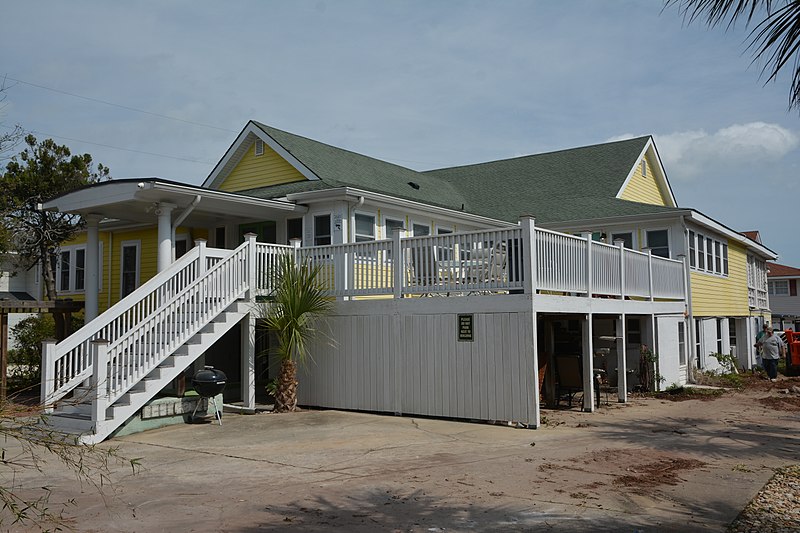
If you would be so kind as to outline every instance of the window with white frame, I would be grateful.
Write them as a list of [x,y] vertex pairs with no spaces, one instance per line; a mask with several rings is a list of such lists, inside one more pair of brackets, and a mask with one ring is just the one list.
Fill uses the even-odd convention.
[[286,220],[286,228],[287,244],[291,244],[292,240],[298,239],[302,241],[303,235],[303,218],[291,218]]
[[768,282],[768,289],[770,295],[780,295],[784,296],[789,295],[789,280],[772,280]]
[[314,246],[331,245],[331,216],[329,213],[324,215],[318,215],[314,216]]
[[729,261],[728,254],[729,250],[727,242],[714,239],[698,232],[693,231],[689,231],[689,259],[690,267],[696,270],[715,274],[723,276],[728,276],[729,272]]
[[121,245],[121,257],[120,261],[121,265],[120,290],[120,297],[124,297],[136,290],[139,284],[140,270],[140,241],[124,241]]
[[[66,293],[83,292],[85,289],[86,249],[85,245],[63,246],[55,266],[56,290],[61,293]],[[102,242],[100,242],[99,247],[97,271],[99,283],[102,276]],[[102,284],[98,283],[98,291]]]
[[647,177],[647,165],[646,160],[642,159],[641,164],[641,172],[643,177]]
[[413,223],[413,236],[415,237],[422,236],[426,236],[430,235],[430,229],[429,225]]
[[646,232],[647,242],[647,247],[650,248],[652,255],[668,258],[670,257],[669,243],[668,230],[649,230]]
[[187,253],[189,248],[189,236],[186,234],[182,234],[175,237],[175,260],[181,257]]
[[391,239],[395,229],[404,229],[405,225],[403,221],[397,219],[385,218],[384,222],[385,230],[385,234],[384,238]]
[[686,365],[686,340],[685,321],[678,321],[678,336],[679,358],[679,365]]
[[621,233],[612,233],[612,243],[616,243],[616,241],[620,240],[624,241],[623,246],[629,249],[633,249],[633,232],[623,232]]
[[355,214],[354,242],[366,242],[375,240],[375,216],[370,214],[360,213]]
[[716,353],[723,354],[723,339],[722,328],[723,318],[716,319]]
[[264,151],[264,144],[263,140],[259,139],[257,139],[254,144],[254,154],[255,156],[259,156],[263,155]]

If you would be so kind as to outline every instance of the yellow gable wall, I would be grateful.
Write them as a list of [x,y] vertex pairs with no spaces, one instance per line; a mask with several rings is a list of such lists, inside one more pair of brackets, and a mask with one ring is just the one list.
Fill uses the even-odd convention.
[[708,316],[747,316],[749,312],[747,280],[747,268],[746,251],[743,246],[729,241],[729,277],[724,277],[691,271],[691,285],[693,313],[695,317]]
[[620,198],[625,200],[658,205],[669,205],[669,200],[664,195],[658,185],[655,175],[655,164],[654,166],[648,153],[644,158],[646,167],[647,176],[645,177],[642,172],[642,164],[638,163],[632,177],[622,192]]
[[[99,232],[99,239],[103,244],[102,255],[102,282],[101,289],[98,295],[98,306],[101,313],[120,300],[121,258],[122,243],[129,241],[140,241],[140,264],[139,281],[141,285],[155,275],[157,270],[157,227],[148,228],[128,231],[111,232]],[[190,250],[193,246],[193,240],[201,238],[208,240],[208,231],[204,228],[189,228],[179,227],[176,231],[176,237],[188,234],[189,240],[188,245]],[[64,245],[82,244],[86,243],[86,234],[82,233]],[[84,293],[70,293],[63,296],[78,301],[85,301]],[[113,243],[109,254],[109,242]],[[109,272],[111,281],[109,284]]]
[[305,180],[305,177],[266,144],[264,144],[264,154],[259,156],[255,156],[255,145],[253,144],[248,149],[246,153],[218,188],[225,191],[234,192],[261,187]]

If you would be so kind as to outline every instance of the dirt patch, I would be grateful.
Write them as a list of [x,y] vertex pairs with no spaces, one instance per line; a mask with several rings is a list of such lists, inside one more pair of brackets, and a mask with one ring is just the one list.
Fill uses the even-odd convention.
[[800,411],[800,396],[793,396],[785,395],[783,396],[773,396],[755,399],[759,403],[774,410],[787,411]]
[[657,393],[653,393],[648,396],[662,400],[666,400],[674,402],[678,402],[691,400],[712,401],[721,397],[726,391],[719,389],[703,389],[687,387],[681,387],[679,388]]
[[672,459],[665,459],[629,468],[630,474],[623,475],[614,479],[612,483],[617,486],[641,488],[650,488],[662,485],[676,485],[683,480],[679,476],[680,473],[702,467],[706,464],[701,461],[693,459],[687,459],[676,458]]

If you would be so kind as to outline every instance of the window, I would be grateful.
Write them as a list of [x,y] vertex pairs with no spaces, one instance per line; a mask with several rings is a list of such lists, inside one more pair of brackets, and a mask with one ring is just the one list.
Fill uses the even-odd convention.
[[[66,293],[73,292],[81,292],[85,290],[86,249],[85,245],[63,247],[54,265],[53,264],[57,291]],[[99,243],[97,273],[99,282],[101,281],[103,272],[102,267],[102,242]]]
[[729,274],[728,246],[727,242],[720,241],[693,231],[689,231],[689,249],[690,267],[699,270],[725,276]]
[[770,295],[780,295],[785,296],[789,295],[789,280],[775,280],[768,282],[768,289]]
[[668,258],[670,257],[669,247],[668,232],[667,230],[650,230],[646,232],[647,238],[647,245],[650,249],[652,254],[658,256]]
[[395,229],[404,229],[404,221],[400,220],[386,218],[384,223],[385,225],[385,229],[386,233],[385,238],[389,239],[392,238]]
[[123,242],[121,248],[121,276],[120,289],[121,297],[124,297],[136,290],[139,283],[139,247],[140,245],[138,241],[134,242]]
[[640,322],[639,318],[628,318],[627,321],[626,334],[627,332],[627,343],[629,344],[640,345],[642,341]]
[[453,230],[451,229],[440,227],[438,228],[437,229],[437,235],[453,234]]
[[301,218],[286,219],[287,239],[287,244],[290,244],[293,239],[300,239],[302,242],[303,230],[303,219]]
[[214,244],[216,248],[224,249],[226,245],[226,228],[223,226],[215,228],[215,242]]
[[686,365],[685,329],[685,321],[678,321],[678,336],[679,358],[679,365]]
[[189,248],[188,244],[189,242],[189,236],[185,234],[176,237],[174,245],[175,245],[175,260],[181,257],[187,253]]
[[356,213],[355,216],[355,242],[363,242],[375,240],[375,216],[366,214]]
[[330,213],[326,215],[318,215],[314,217],[314,246],[331,245],[331,218]]
[[726,276],[729,274],[728,250],[728,245],[726,244],[722,244],[723,269],[722,274]]
[[[80,249],[75,249],[74,274],[75,272],[74,290],[79,291],[83,291],[85,287],[85,255],[86,251],[84,247]],[[97,275],[102,275],[99,271]]]
[[697,265],[698,270],[705,270],[705,256],[704,239],[702,235],[698,235],[697,242],[697,249],[698,253],[697,260],[698,258]]
[[257,139],[254,144],[254,154],[255,156],[259,156],[263,155],[264,151],[264,144],[263,140],[259,139]]
[[643,159],[641,162],[641,172],[643,177],[647,177],[647,165],[646,160]]
[[426,225],[414,223],[413,226],[413,235],[414,237],[430,235],[430,227]]
[[731,353],[734,353],[734,349],[737,345],[736,334],[736,319],[732,318],[729,318],[728,321],[729,333],[728,331],[729,341],[729,345],[731,348]]
[[616,243],[616,241],[620,240],[624,241],[624,247],[626,248],[633,249],[633,235],[630,231],[625,233],[612,233],[612,243]]
[[722,324],[724,319],[721,318],[716,320],[716,353],[720,354],[724,353],[723,351]]
[[[452,241],[448,241],[451,243],[448,245],[439,245],[437,249],[438,259],[440,261],[452,261],[454,258],[454,254],[453,256],[454,249]],[[438,227],[437,230],[437,235],[445,235],[452,234],[453,230],[448,228]]]

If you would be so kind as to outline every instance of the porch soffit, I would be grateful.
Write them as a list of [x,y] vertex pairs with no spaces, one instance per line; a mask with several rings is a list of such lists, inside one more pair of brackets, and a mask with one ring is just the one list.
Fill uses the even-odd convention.
[[242,220],[262,220],[281,219],[294,213],[304,213],[306,208],[286,201],[261,199],[157,180],[137,180],[133,179],[105,182],[77,190],[44,203],[42,209],[85,215],[97,214],[109,219],[138,223],[155,223],[157,217],[155,210],[158,203],[165,203],[176,205],[172,219],[191,206],[196,197],[200,195],[200,201],[181,225],[194,226],[210,226],[229,219]]

